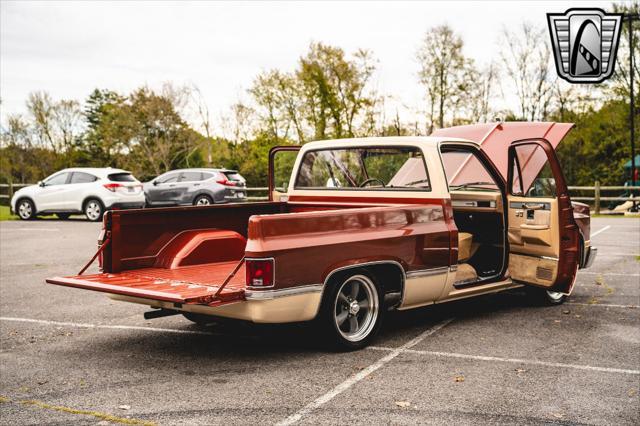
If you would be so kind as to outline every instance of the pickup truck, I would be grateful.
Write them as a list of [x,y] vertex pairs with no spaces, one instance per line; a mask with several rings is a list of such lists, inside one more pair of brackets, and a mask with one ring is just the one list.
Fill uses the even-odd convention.
[[[429,137],[382,137],[320,141],[271,149],[269,160],[269,202],[153,209],[108,211],[105,216],[97,254],[102,273],[76,276],[48,278],[47,283],[107,293],[112,299],[151,306],[148,318],[179,313],[198,323],[221,317],[264,323],[313,322],[331,344],[348,351],[371,344],[387,311],[410,309],[525,286],[532,297],[547,304],[562,304],[571,293],[578,269],[590,266],[597,252],[590,244],[589,207],[571,202],[555,149],[573,124],[538,122],[507,122],[442,128]],[[286,189],[275,186],[278,158],[283,155],[296,156]]]

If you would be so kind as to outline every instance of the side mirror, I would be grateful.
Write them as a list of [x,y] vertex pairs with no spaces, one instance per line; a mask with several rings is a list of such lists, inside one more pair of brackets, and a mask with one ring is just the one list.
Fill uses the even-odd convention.
[[46,186],[44,181],[38,181],[38,186],[40,187],[44,187]]
[[153,180],[155,181],[152,181],[152,183],[154,186],[158,185],[158,184],[157,180]]

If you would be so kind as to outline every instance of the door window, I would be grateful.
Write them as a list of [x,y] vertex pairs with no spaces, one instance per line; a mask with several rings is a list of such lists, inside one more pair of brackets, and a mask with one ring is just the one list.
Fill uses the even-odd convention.
[[70,183],[74,184],[78,183],[89,183],[93,182],[97,180],[97,177],[87,173],[81,172],[73,172]]
[[69,173],[62,173],[55,175],[46,180],[45,183],[47,186],[60,185],[64,184],[66,183],[69,176]]
[[499,188],[495,180],[484,165],[478,158],[475,153],[460,149],[453,148],[443,148],[441,154],[447,180],[450,191],[458,190],[473,191],[498,191]]
[[172,183],[177,182],[179,175],[179,173],[171,173],[161,177],[158,179],[158,183]]
[[552,169],[547,156],[543,148],[537,144],[524,144],[515,147],[515,155],[513,167],[513,176],[511,190],[511,194],[516,195],[529,197],[550,198],[556,198],[556,184]]

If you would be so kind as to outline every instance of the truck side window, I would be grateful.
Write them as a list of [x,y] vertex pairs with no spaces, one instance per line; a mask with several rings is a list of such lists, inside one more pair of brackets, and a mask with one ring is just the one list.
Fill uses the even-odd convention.
[[394,190],[413,190],[430,191],[430,183],[422,151],[416,147],[359,147],[355,148],[331,149],[316,150],[305,153],[295,182],[295,188],[316,189],[329,189]]
[[483,164],[474,153],[466,149],[454,148],[443,149],[442,154],[442,161],[450,190],[461,190],[498,191],[499,188],[494,179]]

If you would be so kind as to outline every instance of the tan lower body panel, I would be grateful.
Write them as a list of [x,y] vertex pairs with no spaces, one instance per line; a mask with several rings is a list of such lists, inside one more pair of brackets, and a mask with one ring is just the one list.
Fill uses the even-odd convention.
[[185,304],[177,307],[172,303],[134,297],[109,294],[110,299],[147,305],[156,308],[162,308],[242,320],[251,321],[257,323],[284,323],[306,321],[312,320],[317,315],[321,299],[321,291],[316,292],[286,296],[263,300],[250,300],[240,301],[217,307],[210,307],[205,305]]
[[519,281],[535,284],[548,287],[554,283],[556,278],[558,267],[558,260],[540,257],[527,256],[512,253],[509,257],[509,270],[513,279]]

